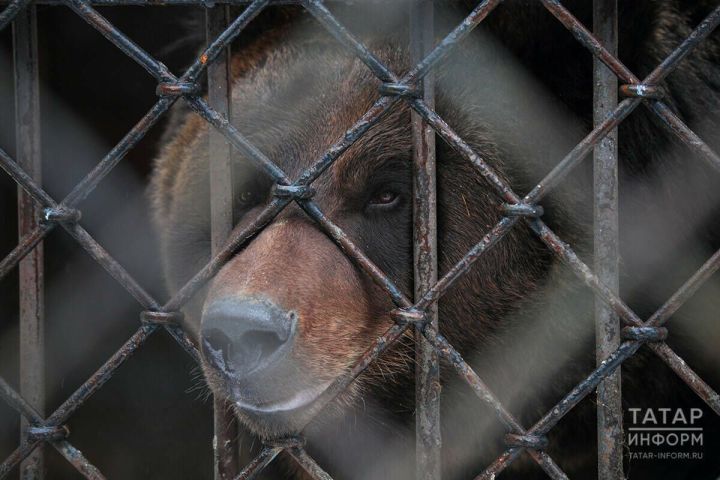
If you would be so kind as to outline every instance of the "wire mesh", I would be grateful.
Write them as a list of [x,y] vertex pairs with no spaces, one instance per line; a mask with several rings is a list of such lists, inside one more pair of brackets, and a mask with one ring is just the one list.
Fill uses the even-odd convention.
[[[596,37],[557,0],[538,0],[575,36],[612,75],[602,75],[599,88],[613,91],[618,79],[627,98],[613,104],[596,118],[595,127],[524,197],[519,196],[434,110],[431,72],[502,0],[484,0],[438,44],[430,46],[432,2],[421,2],[414,12],[414,44],[416,65],[400,78],[340,23],[321,0],[226,2],[248,6],[226,27],[226,10],[208,10],[208,30],[214,37],[188,69],[178,77],[121,32],[93,7],[100,5],[207,5],[201,0],[167,0],[163,2],[134,0],[52,0],[38,3],[66,5],[156,79],[159,100],[75,188],[59,203],[44,191],[25,154],[18,163],[0,149],[0,164],[35,204],[26,202],[29,215],[35,208],[42,213],[35,223],[29,222],[17,247],[0,262],[0,279],[18,265],[33,260],[43,239],[58,226],[68,232],[142,307],[138,331],[56,410],[45,417],[0,378],[0,396],[26,420],[21,444],[0,466],[1,479],[45,442],[53,446],[86,478],[105,478],[67,439],[65,423],[153,333],[164,328],[198,362],[198,350],[179,324],[181,307],[238,251],[292,202],[296,204],[326,232],[355,264],[384,289],[395,305],[395,324],[369,347],[348,372],[334,381],[317,401],[327,405],[410,328],[416,329],[423,376],[418,383],[419,424],[418,467],[426,467],[424,478],[440,478],[438,392],[425,387],[433,383],[440,357],[449,363],[507,428],[506,450],[476,478],[493,479],[525,451],[552,479],[568,478],[547,453],[547,433],[578,403],[614,374],[620,365],[646,344],[719,415],[720,398],[664,341],[666,320],[720,267],[720,251],[713,255],[663,306],[644,322],[619,298],[612,268],[595,274],[543,221],[540,201],[568,175],[594,148],[604,160],[617,161],[614,152],[602,154],[604,141],[630,113],[642,104],[657,116],[670,131],[715,168],[720,169],[720,157],[679,119],[656,93],[658,84],[720,23],[720,7],[714,10],[685,40],[642,81],[615,56],[611,32]],[[451,344],[439,333],[436,306],[441,297],[488,251],[519,223],[526,223],[548,247],[595,292],[610,326],[615,317],[625,325],[621,337],[598,345],[602,361],[535,424],[526,428],[507,410]],[[212,142],[214,187],[228,196],[230,186],[221,184],[230,144],[275,181],[274,196],[255,219],[240,229],[229,231],[227,201],[213,209],[214,243],[213,258],[165,304],[155,299],[82,227],[79,205],[179,98],[215,128]],[[376,102],[348,131],[294,181],[234,127],[229,118],[227,51],[232,41],[268,5],[289,3],[302,5],[318,22],[370,69],[382,83]],[[416,217],[423,218],[416,230],[416,272],[419,289],[413,302],[313,201],[311,185],[356,141],[400,102],[406,102],[414,111],[416,151]],[[477,169],[503,200],[504,217],[458,262],[437,280],[434,222],[435,212],[421,198],[432,198],[435,180],[433,135],[437,134]],[[218,455],[217,478],[252,478],[284,450],[315,479],[331,478],[304,450],[302,438],[269,440],[257,457],[238,471],[232,446],[226,445]],[[25,0],[14,0],[0,14],[0,30],[13,22],[31,22],[35,9]],[[37,58],[28,51],[19,65],[21,82],[37,81]],[[21,152],[39,140],[31,130],[37,116],[31,114],[20,138]],[[214,92],[206,100],[199,91],[199,78],[207,69]],[[601,430],[603,448],[618,451],[620,439]],[[617,22],[617,12],[597,3],[603,22]],[[603,467],[618,479],[623,475],[617,456]],[[19,30],[20,41],[32,46],[34,30]],[[613,248],[600,253],[602,261],[617,262]],[[605,408],[605,414],[619,417],[619,402]],[[28,288],[39,288],[38,280],[28,277]],[[25,314],[20,320],[27,323],[33,314]]]

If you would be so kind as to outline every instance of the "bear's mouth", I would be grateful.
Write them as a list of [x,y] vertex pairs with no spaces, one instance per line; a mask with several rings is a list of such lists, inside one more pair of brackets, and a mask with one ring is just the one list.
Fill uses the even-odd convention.
[[281,399],[258,402],[244,399],[242,394],[236,394],[233,403],[241,411],[257,415],[282,414],[290,413],[308,408],[315,402],[330,385],[333,382],[330,381],[313,387],[306,388],[296,392],[287,397]]

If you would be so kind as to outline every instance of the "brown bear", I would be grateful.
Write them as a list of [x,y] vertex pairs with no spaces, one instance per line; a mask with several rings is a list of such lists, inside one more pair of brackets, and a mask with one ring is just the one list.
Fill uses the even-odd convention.
[[[346,372],[370,345],[392,325],[392,302],[297,205],[291,204],[236,254],[187,308],[186,316],[203,354],[203,370],[212,392],[229,400],[244,426],[264,440],[302,433],[319,464],[336,478],[414,478],[414,347],[411,333],[377,360],[328,407],[320,410],[314,402],[331,381]],[[588,133],[592,123],[592,56],[537,2],[518,0],[502,4],[436,68],[436,112],[517,192],[524,195]],[[443,296],[439,304],[440,330],[514,415],[528,428],[594,368],[593,295],[522,221]],[[380,81],[308,14],[293,8],[259,17],[252,38],[233,56],[232,124],[293,180],[320,158],[378,100]],[[622,296],[642,317],[650,314],[720,245],[718,173],[707,167],[640,106],[620,127]],[[410,108],[401,101],[314,182],[314,202],[410,297],[413,290],[412,141]],[[210,213],[207,122],[179,107],[174,111],[152,179],[153,204],[169,289],[174,292],[210,259]],[[700,459],[662,463],[625,459],[630,478],[717,478],[720,461],[712,452],[720,440],[717,418],[661,361],[643,348],[623,366],[623,403],[627,420],[633,408],[701,408],[706,435]],[[437,139],[439,274],[448,270],[502,218],[502,200],[474,167],[443,140]],[[474,478],[503,450],[503,428],[493,412],[442,364],[443,478]],[[663,60],[710,10],[710,2],[620,1],[620,58],[641,79]],[[720,37],[712,35],[661,85],[665,101],[712,146],[720,145]],[[382,62],[399,75],[411,68],[407,47],[407,3],[332,8]],[[588,159],[542,202],[546,222],[591,265],[592,259],[592,164]],[[711,346],[720,338],[719,327],[707,325],[719,306],[714,283],[669,324],[670,343],[701,374],[717,373],[719,361]],[[572,478],[596,478],[595,398],[591,394],[550,432],[548,452]],[[272,198],[272,179],[235,151],[233,200],[236,228],[249,224]],[[436,31],[440,39],[461,17],[448,2],[437,2]],[[507,470],[506,479],[543,478],[544,474],[529,458],[522,457]],[[591,2],[568,2],[568,7],[586,25],[592,25]],[[304,479],[301,470],[280,459],[275,475]]]

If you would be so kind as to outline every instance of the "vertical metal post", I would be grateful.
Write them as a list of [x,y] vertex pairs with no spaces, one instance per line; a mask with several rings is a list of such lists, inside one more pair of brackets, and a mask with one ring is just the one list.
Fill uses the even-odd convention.
[[[228,237],[233,225],[233,194],[231,146],[222,134],[211,128],[209,134],[209,160],[211,203],[211,241],[213,254],[220,250]],[[232,480],[239,472],[239,464],[237,443],[238,431],[237,421],[229,405],[222,399],[214,398],[214,438],[215,480]],[[231,118],[231,80],[230,47],[208,67],[208,101],[211,107],[229,119]],[[206,9],[206,33],[208,43],[218,37],[229,25],[230,18],[229,7],[225,5],[220,5]]]
[[[18,14],[13,23],[16,133],[16,161],[34,180],[41,181],[41,148],[36,7],[31,4]],[[43,247],[42,241],[19,263],[19,309],[20,325],[19,360],[20,393],[42,416],[45,406],[44,343],[44,292]],[[20,239],[37,228],[40,216],[40,210],[31,197],[18,186],[18,229]],[[21,463],[21,479],[44,479],[44,450],[40,446]],[[21,423],[21,436],[24,440],[29,424],[24,418]]]
[[[616,294],[619,288],[618,256],[618,164],[617,129],[613,129],[594,149],[594,266],[597,276]],[[600,384],[597,389],[598,440],[598,477],[606,480],[623,479],[623,436],[620,368]],[[598,126],[617,105],[618,101],[618,79],[598,58],[594,58],[594,98],[593,102],[594,124]],[[621,344],[619,317],[600,298],[596,298],[595,304],[596,336],[596,360],[598,365]],[[613,55],[617,55],[617,0],[594,0],[593,13],[594,33],[598,39]]]
[[[436,159],[435,150],[435,132],[414,110],[412,114],[414,175],[414,293],[417,300],[437,281]],[[416,479],[439,480],[441,476],[440,385],[438,354],[417,327],[415,332],[416,350]],[[419,0],[412,3],[410,16],[411,54],[413,63],[419,62],[434,45],[434,27],[433,2],[429,0]],[[418,84],[425,102],[434,109],[434,90],[433,73],[428,73]],[[433,306],[428,311],[432,325],[437,328],[438,323],[437,306]]]

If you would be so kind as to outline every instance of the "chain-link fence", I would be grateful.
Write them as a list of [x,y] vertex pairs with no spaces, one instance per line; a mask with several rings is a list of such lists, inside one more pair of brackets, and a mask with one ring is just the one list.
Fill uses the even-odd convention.
[[[0,378],[0,396],[23,416],[21,445],[0,465],[1,479],[22,462],[31,479],[42,477],[42,453],[38,446],[49,443],[88,479],[105,477],[69,440],[65,423],[155,331],[165,330],[198,362],[200,353],[179,325],[181,307],[240,249],[292,202],[297,205],[369,276],[384,289],[397,308],[392,312],[395,324],[370,347],[346,374],[336,379],[317,401],[327,405],[409,330],[414,330],[418,358],[416,371],[417,473],[421,478],[440,479],[439,360],[447,361],[498,417],[506,429],[506,450],[476,478],[493,479],[525,451],[552,479],[568,478],[546,451],[548,432],[585,397],[598,389],[599,476],[622,479],[622,417],[618,367],[645,344],[719,415],[720,397],[664,342],[668,332],[662,325],[720,266],[720,251],[714,255],[648,319],[642,320],[618,295],[617,246],[617,126],[641,104],[658,117],[668,130],[713,167],[720,168],[720,159],[664,102],[658,86],[720,22],[719,6],[682,43],[644,79],[637,78],[617,57],[617,8],[615,0],[594,0],[594,31],[579,22],[558,0],[539,0],[594,56],[594,128],[525,196],[518,195],[435,111],[432,69],[502,2],[484,0],[440,42],[434,44],[433,1],[415,1],[410,10],[411,49],[415,66],[399,77],[341,24],[321,0],[264,0],[228,2],[247,6],[232,20],[226,4],[217,6],[198,0],[40,0],[13,0],[0,15],[0,29],[14,24],[17,153],[14,159],[0,149],[0,166],[21,186],[19,224],[21,238],[15,249],[0,262],[0,279],[19,265],[21,293],[21,393]],[[490,249],[520,223],[524,223],[604,302],[596,310],[599,365],[533,425],[521,425],[438,330],[437,301]],[[232,229],[229,201],[212,204],[213,259],[170,299],[164,302],[152,297],[82,226],[81,203],[179,98],[215,128],[210,138],[210,174],[213,199],[229,195],[231,154],[226,141],[275,181],[272,198],[258,216],[241,229]],[[382,83],[375,104],[316,162],[294,180],[253,145],[228,120],[231,86],[228,80],[229,45],[266,6],[279,4],[300,4],[345,47],[356,55]],[[158,100],[117,145],[59,202],[41,187],[36,3],[66,5],[156,79]],[[412,107],[414,144],[415,299],[408,298],[314,202],[312,183],[391,109],[402,101]],[[57,409],[45,418],[32,406],[42,402],[43,387],[32,373],[42,370],[42,340],[36,333],[42,325],[42,240],[57,227],[65,230],[141,304],[139,329]],[[503,218],[456,264],[437,279],[435,141],[436,134],[472,164],[503,200]],[[208,45],[185,72],[177,76],[104,18],[94,6],[159,4],[206,6]],[[595,165],[595,272],[542,220],[542,200],[594,149]],[[268,440],[260,454],[247,465],[238,465],[234,433],[222,427],[232,420],[216,400],[216,474],[218,478],[251,478],[286,450],[313,478],[331,478],[305,451],[302,437]],[[207,71],[209,95],[203,96],[198,82]]]

